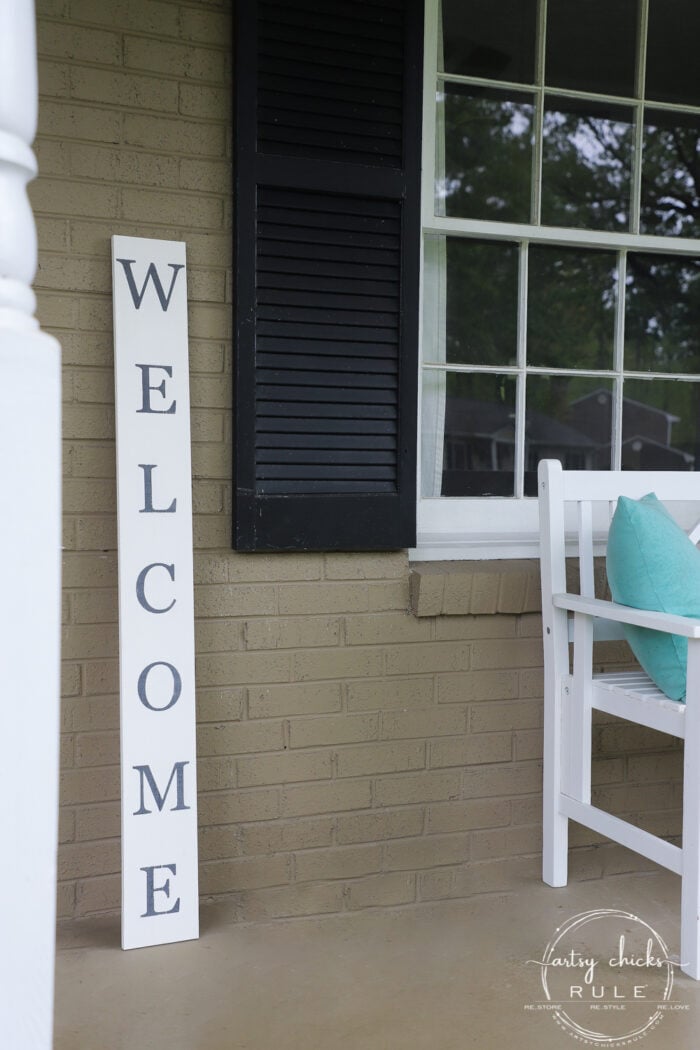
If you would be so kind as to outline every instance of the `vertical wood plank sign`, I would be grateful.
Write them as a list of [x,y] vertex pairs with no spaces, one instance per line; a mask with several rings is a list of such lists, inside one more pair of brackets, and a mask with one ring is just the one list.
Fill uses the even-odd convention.
[[193,576],[186,263],[184,243],[117,236],[112,237],[118,497],[122,830],[122,948],[132,948],[198,937],[198,907]]

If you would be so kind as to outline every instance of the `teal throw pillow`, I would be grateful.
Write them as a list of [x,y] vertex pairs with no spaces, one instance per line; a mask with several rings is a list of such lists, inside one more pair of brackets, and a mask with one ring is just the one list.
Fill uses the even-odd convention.
[[[607,554],[607,574],[613,601],[637,608],[700,618],[700,552],[652,492],[639,500],[620,497],[609,531]],[[639,663],[660,690],[673,700],[683,700],[686,692],[687,638],[631,625],[624,625],[625,635]]]

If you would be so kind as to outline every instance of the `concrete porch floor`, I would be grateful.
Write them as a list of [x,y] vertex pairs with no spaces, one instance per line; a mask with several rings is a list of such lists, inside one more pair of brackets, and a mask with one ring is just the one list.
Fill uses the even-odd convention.
[[[325,917],[247,924],[225,923],[214,909],[203,909],[201,939],[196,942],[121,952],[117,919],[84,922],[60,929],[57,959],[55,1050],[465,1050],[509,1047],[552,1050],[574,1046],[574,1038],[558,1027],[552,1016],[524,1009],[543,998],[538,967],[525,961],[540,958],[558,925],[577,913],[599,908],[620,908],[640,916],[660,934],[673,954],[679,947],[680,879],[657,871],[576,883],[557,891],[525,877],[516,893]],[[650,1049],[696,1050],[700,1028],[700,985],[676,970],[673,999],[681,1005],[638,1043]]]

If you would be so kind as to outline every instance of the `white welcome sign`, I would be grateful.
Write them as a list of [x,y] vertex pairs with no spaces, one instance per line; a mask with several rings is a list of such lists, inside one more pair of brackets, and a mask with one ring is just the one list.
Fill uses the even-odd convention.
[[184,243],[116,236],[112,238],[118,494],[122,830],[122,948],[132,948],[198,937],[198,891],[192,526],[188,362],[186,260]]

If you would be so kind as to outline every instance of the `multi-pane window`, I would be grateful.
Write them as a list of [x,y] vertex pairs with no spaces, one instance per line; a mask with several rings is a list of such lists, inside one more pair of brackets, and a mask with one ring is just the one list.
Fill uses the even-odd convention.
[[[528,497],[536,494],[536,463],[543,457],[559,458],[567,468],[700,469],[700,72],[700,3],[688,0],[427,0],[423,204],[424,254],[421,401],[421,532],[526,528]],[[470,497],[451,510],[445,497]]]

